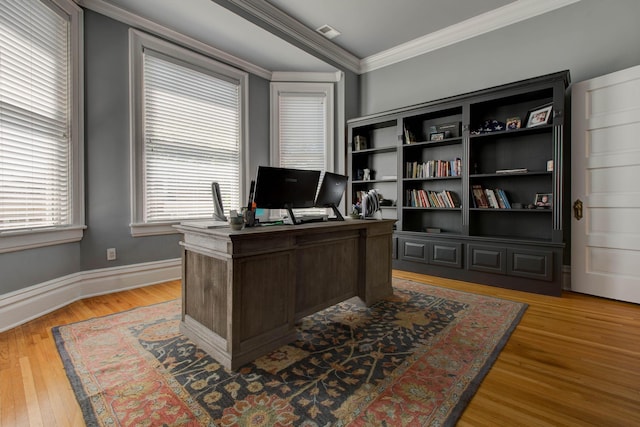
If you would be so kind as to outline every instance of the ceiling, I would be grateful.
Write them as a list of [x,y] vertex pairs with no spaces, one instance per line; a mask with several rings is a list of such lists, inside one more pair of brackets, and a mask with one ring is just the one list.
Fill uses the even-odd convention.
[[[75,0],[81,5],[119,18],[123,13],[169,29],[270,72],[332,72],[341,67],[360,73],[382,67],[539,15],[580,0],[179,0]],[[326,24],[341,32],[339,36],[329,40],[314,30]],[[308,53],[309,49],[321,53],[324,61]]]

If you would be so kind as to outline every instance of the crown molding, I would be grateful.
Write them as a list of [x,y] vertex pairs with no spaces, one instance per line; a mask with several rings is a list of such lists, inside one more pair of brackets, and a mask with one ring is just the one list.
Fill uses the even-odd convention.
[[269,80],[271,79],[271,71],[265,69],[249,62],[229,54],[208,44],[199,41],[156,23],[108,3],[102,0],[74,0],[78,5],[82,7],[104,15],[121,22],[136,28],[181,45],[202,54],[209,56],[245,71],[263,78]]
[[314,52],[318,53],[347,69],[356,73],[360,73],[360,59],[349,52],[333,43],[320,34],[309,28],[266,1],[244,0],[214,0],[219,4],[224,5],[224,3],[231,4],[277,30],[291,37],[309,48]]
[[277,72],[273,71],[271,82],[329,82],[334,83],[341,80],[343,74],[341,71],[331,72]]
[[575,3],[581,0],[519,0],[494,10],[474,17],[443,29],[362,59],[359,72],[364,73],[388,66],[480,35],[496,30]]

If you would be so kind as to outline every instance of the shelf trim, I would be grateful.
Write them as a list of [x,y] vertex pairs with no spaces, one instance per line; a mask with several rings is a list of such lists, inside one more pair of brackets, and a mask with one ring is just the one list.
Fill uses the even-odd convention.
[[474,208],[472,207],[468,210],[475,212],[518,212],[523,213],[521,212],[536,213],[551,213],[554,209],[527,209],[523,208],[519,209],[509,208]]
[[507,177],[522,176],[542,176],[547,175],[551,176],[553,172],[551,171],[530,171],[528,172],[524,172],[502,173],[496,173],[474,174],[470,174],[468,179],[483,178]]
[[453,180],[458,179],[458,180],[462,179],[462,176],[447,176],[443,177],[436,177],[414,178],[403,178],[402,180],[405,182],[415,182],[426,181],[447,180]]
[[397,182],[397,179],[377,179],[373,180],[353,180],[352,183],[353,185],[360,184],[375,183],[388,182],[390,183]]
[[402,209],[405,210],[428,210],[437,211],[435,210],[442,211],[462,211],[461,207],[456,208],[436,207],[419,207],[407,206],[403,206]]
[[510,135],[514,135],[526,133],[544,133],[544,131],[551,131],[555,125],[551,124],[544,125],[528,128],[523,128],[491,132],[487,132],[478,134],[470,133],[470,139],[480,139],[498,136]]
[[359,150],[351,150],[351,155],[369,154],[387,152],[392,152],[397,151],[397,146],[395,145],[391,145],[389,146],[381,147],[377,147]]

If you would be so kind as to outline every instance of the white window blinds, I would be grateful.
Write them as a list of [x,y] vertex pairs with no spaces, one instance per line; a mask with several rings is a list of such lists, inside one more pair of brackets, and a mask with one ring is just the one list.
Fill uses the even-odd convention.
[[323,174],[327,166],[326,108],[326,98],[323,94],[313,93],[306,94],[288,93],[281,93],[279,97],[279,167],[320,170]]
[[[277,82],[271,84],[272,107],[275,113],[276,121],[274,125],[276,132],[272,134],[272,164],[279,167],[316,170],[321,170],[320,183],[326,171],[333,171],[333,120],[332,116],[333,108],[333,85],[329,83],[287,82]],[[325,213],[326,209],[304,209],[300,213],[316,214]]]
[[70,161],[71,154],[70,131],[70,25],[68,17],[58,13],[38,0],[0,0],[0,105],[0,230],[15,230],[68,225],[73,222],[72,213]]
[[240,206],[240,88],[239,83],[145,48],[144,58],[144,222],[162,222],[196,218],[211,218],[213,210],[211,183],[215,181],[219,183],[225,210],[236,209]]

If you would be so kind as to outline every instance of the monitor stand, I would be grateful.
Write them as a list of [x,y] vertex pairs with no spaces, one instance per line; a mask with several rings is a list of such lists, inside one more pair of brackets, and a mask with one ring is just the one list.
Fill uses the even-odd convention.
[[294,225],[298,224],[297,220],[293,212],[293,209],[289,207],[286,207],[286,209],[288,212],[289,217],[293,225]]
[[[345,220],[343,216],[339,211],[339,209],[333,204],[329,206],[333,211],[336,216],[336,218],[332,218],[329,220],[334,221],[343,221]],[[301,224],[306,222],[303,220],[301,221],[297,219],[296,218],[293,212],[292,208],[287,207],[286,209],[293,225],[296,225]],[[311,221],[306,221],[309,222],[313,222]],[[325,219],[326,221],[326,216]]]
[[335,219],[331,219],[329,220],[338,221],[343,221],[345,220],[343,216],[335,205],[336,204],[332,204],[328,207],[332,208],[333,211],[336,217]]

